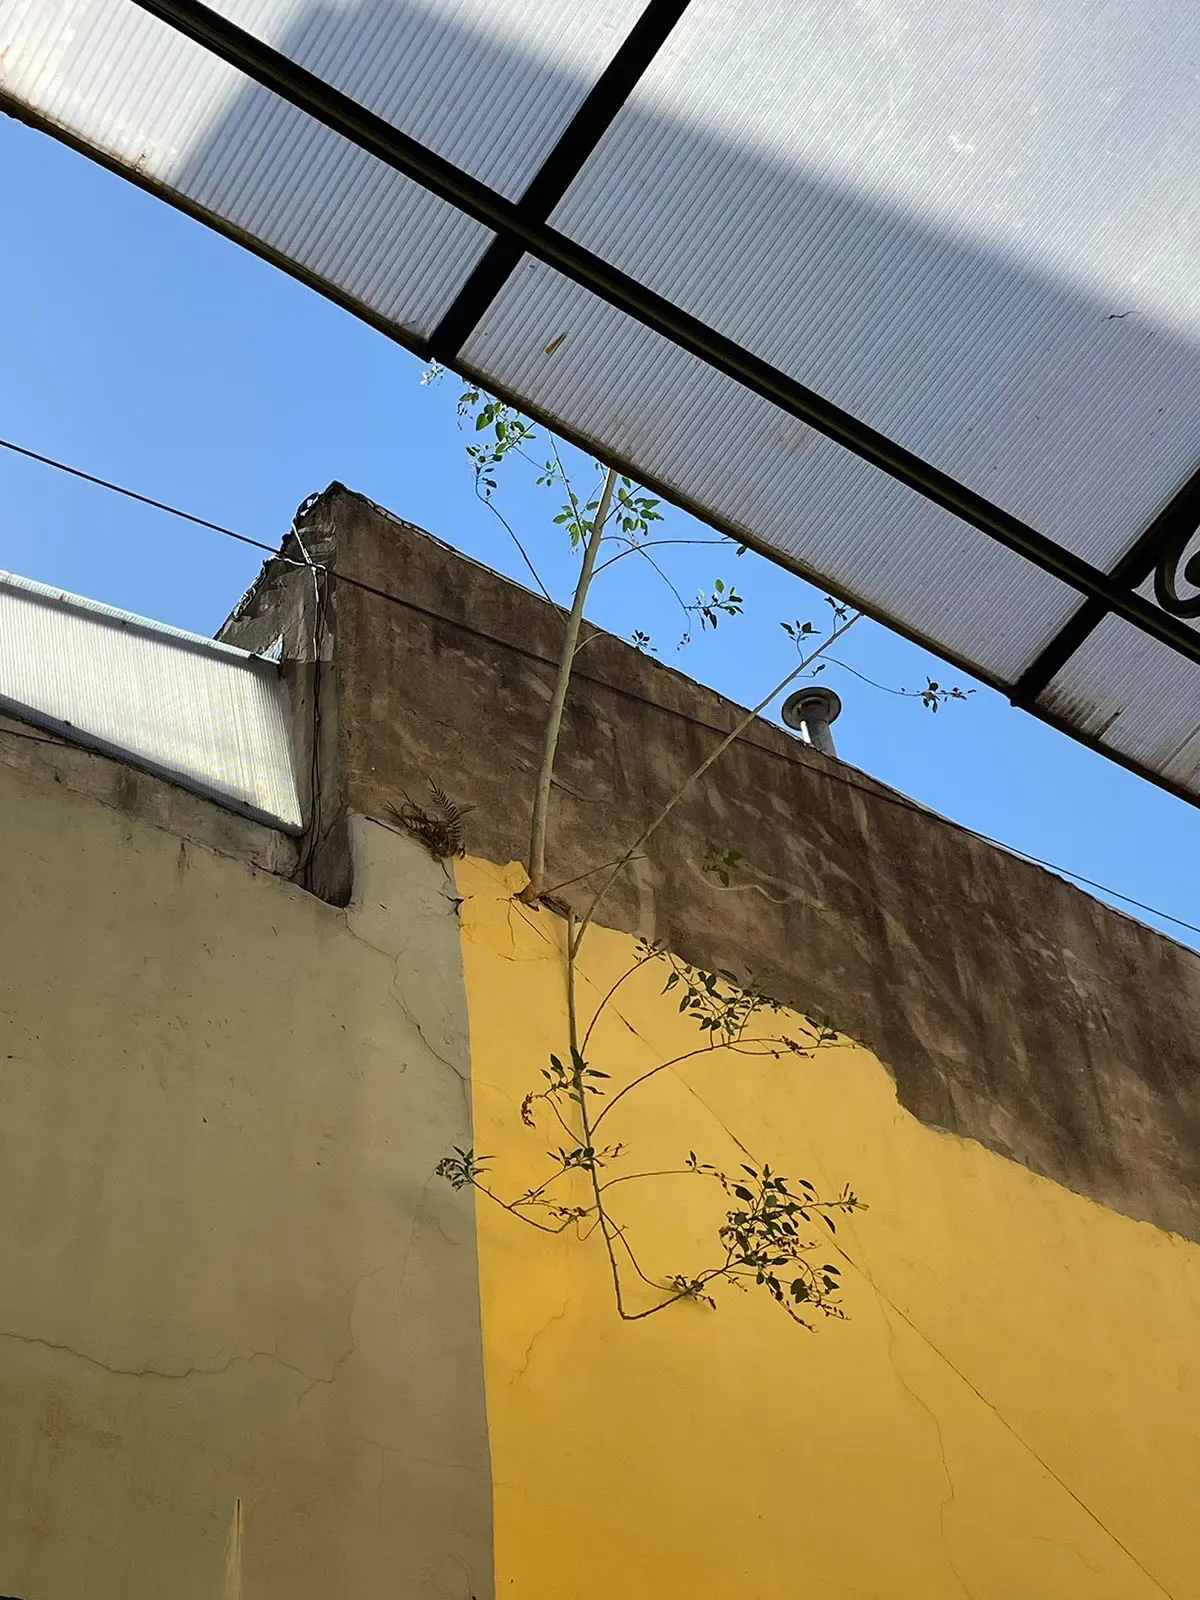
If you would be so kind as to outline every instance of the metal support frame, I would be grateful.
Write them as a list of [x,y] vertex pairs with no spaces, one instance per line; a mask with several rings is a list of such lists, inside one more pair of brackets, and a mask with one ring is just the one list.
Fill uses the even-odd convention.
[[[270,91],[604,301],[907,486],[1086,597],[1098,602],[1200,665],[1200,635],[1169,614],[1113,580],[1107,574],[677,306],[432,151],[284,55],[196,0],[131,0],[135,4],[226,61]],[[434,354],[425,340],[423,354]]]
[[[517,204],[528,220],[546,222],[686,10],[689,0],[650,0],[648,5],[561,135]],[[499,233],[477,264],[428,341],[430,354],[437,360],[452,363],[500,293],[525,253],[523,246],[509,235]]]
[[[1131,592],[1140,588],[1151,576],[1155,577],[1156,599],[1165,610],[1182,618],[1200,615],[1200,602],[1181,599],[1175,589],[1175,567],[1200,524],[1200,471],[1199,467],[1110,572],[1110,581]],[[1045,647],[1018,680],[1010,695],[1013,704],[1028,710],[1112,609],[1101,600],[1090,597]],[[1185,574],[1189,582],[1195,581],[1189,565]]]

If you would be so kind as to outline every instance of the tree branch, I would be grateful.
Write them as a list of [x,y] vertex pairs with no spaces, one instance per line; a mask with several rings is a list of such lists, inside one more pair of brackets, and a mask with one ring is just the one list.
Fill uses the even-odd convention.
[[642,847],[664,822],[684,796],[733,742],[737,740],[779,693],[798,677],[831,645],[859,620],[861,614],[857,613],[834,630],[827,639],[806,657],[773,688],[760,702],[741,719],[685,781],[612,869],[593,897],[573,936],[575,953],[600,905],[632,855]]
[[477,1180],[473,1182],[473,1187],[487,1196],[503,1209],[534,1228],[555,1235],[562,1233],[573,1222],[580,1219],[571,1216],[555,1227],[541,1223],[517,1209],[513,1204],[504,1200]]
[[580,1051],[586,1053],[588,1042],[601,1014],[617,991],[625,981],[649,962],[656,959],[657,952],[652,950],[639,958],[632,967],[627,968],[613,984],[598,1005],[585,1032]]
[[[574,915],[569,912],[567,927],[567,987],[569,1034],[573,1069],[578,1090],[578,1098],[585,1145],[594,1151],[595,1143],[588,1113],[580,1066],[582,1059],[579,1046],[575,975],[576,964],[573,952],[574,938]],[[596,1211],[609,1263],[618,1313],[624,1319],[629,1319],[624,1304],[620,1274],[612,1242],[609,1221],[604,1206],[594,1157],[588,1169],[592,1187]]]
[[732,542],[724,538],[712,539],[666,539],[648,540],[643,543],[635,541],[626,534],[608,536],[626,544],[627,548],[608,558],[597,567],[597,575],[627,556],[645,550],[667,546],[727,546]]
[[776,1056],[780,1053],[772,1048],[773,1043],[782,1041],[761,1040],[765,1048],[758,1050],[750,1049],[732,1038],[716,1043],[705,1044],[661,1063],[634,1079],[609,1100],[595,1120],[592,1129],[596,1129],[624,1096],[657,1074],[686,1060],[724,1050],[729,1050],[756,1057]]
[[512,527],[488,494],[480,492],[478,474],[475,480],[475,492],[478,499],[492,511],[506,531],[519,552],[525,564],[542,594],[550,603],[560,610],[538,572],[524,546]]
[[546,834],[554,766],[563,715],[585,602],[599,549],[602,533],[618,474],[611,468],[606,477],[598,508],[587,537],[582,565],[567,623],[555,686],[546,722],[542,755],[532,815],[529,866],[529,882],[519,897],[527,904],[536,904],[544,890]]

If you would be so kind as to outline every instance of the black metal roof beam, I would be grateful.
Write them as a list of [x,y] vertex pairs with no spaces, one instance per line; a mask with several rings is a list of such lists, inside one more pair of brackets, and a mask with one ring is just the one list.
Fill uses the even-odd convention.
[[[576,112],[517,204],[528,220],[546,221],[626,102],[687,7],[689,0],[651,0]],[[439,361],[453,362],[513,273],[526,250],[509,235],[500,234],[490,244],[428,340],[430,353]]]
[[[1163,559],[1181,548],[1200,526],[1200,467],[1167,504],[1109,574],[1110,580],[1128,591],[1137,591],[1155,571]],[[1013,704],[1029,710],[1074,654],[1110,612],[1111,607],[1102,600],[1090,597],[1041,651],[1014,686],[1010,698]]]
[[347,140],[487,227],[520,243],[526,252],[601,299],[894,478],[1085,596],[1102,602],[1153,637],[1200,665],[1200,636],[1177,619],[1112,581],[1105,573],[744,348],[545,223],[527,217],[518,206],[285,56],[196,0],[132,0],[137,4]]

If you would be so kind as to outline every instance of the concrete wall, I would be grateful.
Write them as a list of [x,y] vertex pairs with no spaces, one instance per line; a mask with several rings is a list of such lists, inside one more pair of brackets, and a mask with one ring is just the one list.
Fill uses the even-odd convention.
[[[1200,1541],[1191,1512],[1200,1491],[1200,1247],[1200,1166],[1200,1097],[1194,1041],[1200,1016],[1200,962],[1189,952],[760,722],[679,807],[589,934],[577,980],[583,1019],[635,960],[634,929],[700,962],[759,973],[791,1005],[830,1013],[844,1037],[812,1059],[689,1058],[623,1101],[605,1135],[627,1147],[614,1169],[660,1173],[614,1191],[613,1210],[647,1278],[626,1272],[630,1310],[645,1310],[672,1276],[713,1264],[722,1196],[679,1168],[689,1150],[722,1166],[766,1162],[829,1193],[848,1180],[871,1205],[829,1241],[844,1274],[846,1319],[805,1333],[757,1290],[621,1321],[600,1238],[535,1231],[481,1192],[476,1199],[498,1592],[520,1600],[755,1596],[807,1600],[1132,1600],[1199,1595]],[[456,866],[471,1035],[475,1135],[494,1195],[513,1201],[549,1176],[546,1150],[570,1138],[553,1120],[527,1127],[521,1101],[568,1039],[562,919],[517,903],[532,782],[562,624],[554,609],[337,487],[308,507],[306,529],[349,582],[334,580],[331,620],[339,804],[380,816],[433,779],[466,806],[471,857]],[[556,783],[550,878],[567,880],[619,854],[738,717],[737,708],[609,638],[591,640],[573,684]],[[650,969],[624,984],[588,1050],[609,1094],[698,1041]],[[276,566],[245,607],[241,625],[264,627],[295,581]],[[745,853],[745,879],[727,891],[701,869],[709,839]],[[567,1177],[553,1193],[586,1205],[587,1179]],[[795,1011],[772,1028],[801,1033]]]
[[[778,728],[760,720],[688,796],[605,906],[613,925],[662,937],[697,962],[760,973],[785,1000],[830,1014],[844,1031],[872,1047],[896,1081],[900,1102],[926,1124],[960,1133],[1104,1203],[1200,1240],[1200,1076],[1195,1043],[1200,1007],[1200,963],[1194,954],[1051,875],[1002,853],[841,763],[824,759]],[[336,485],[303,509],[304,539],[338,570],[386,595],[333,581],[329,734],[336,724],[338,805],[377,817],[434,778],[471,813],[468,846],[494,862],[521,857],[563,621],[555,608]],[[739,708],[609,636],[590,640],[575,672],[560,749],[549,850],[550,880],[567,880],[619,855],[736,720]],[[226,636],[253,647],[313,584],[309,572],[271,563]],[[702,867],[709,839],[743,852],[747,863],[736,889],[726,893]]]
[[[472,1207],[432,1175],[448,1146],[470,1141],[467,1038],[454,903],[445,871],[412,842],[368,821],[355,825],[356,902],[342,913],[288,884],[39,776],[0,768],[2,918],[0,929],[0,1594],[45,1600],[320,1600],[418,1595],[484,1600],[491,1592],[490,1503]],[[238,1499],[243,1521],[240,1554],[227,1548]]]
[[[715,1186],[676,1170],[688,1151],[723,1165],[764,1161],[829,1193],[848,1180],[871,1205],[829,1240],[845,1276],[846,1319],[806,1333],[756,1290],[620,1321],[600,1239],[531,1230],[485,1194],[453,1190],[434,1170],[453,1146],[476,1147],[502,1200],[536,1187],[566,1129],[523,1119],[520,1102],[568,1039],[562,917],[513,900],[560,620],[544,604],[338,489],[307,508],[310,549],[395,602],[336,579],[314,616],[311,573],[274,564],[229,624],[232,637],[284,633],[300,685],[297,759],[316,758],[318,825],[297,858],[141,785],[0,730],[0,799],[5,917],[0,927],[0,1592],[27,1600],[608,1599],[1143,1600],[1200,1596],[1200,1357],[1200,1146],[1195,1061],[1200,971],[1193,955],[760,723],[683,805],[587,939],[577,980],[583,1021],[635,960],[634,928],[667,937],[681,954],[764,976],[792,1007],[769,1030],[802,1034],[801,1006],[829,1011],[844,1035],[812,1058],[692,1054],[621,1102],[610,1128],[635,1169],[660,1174],[615,1190],[614,1211],[647,1276],[627,1281],[633,1311],[674,1275],[710,1265],[724,1208]],[[551,872],[565,879],[616,855],[737,714],[727,703],[611,640],[596,639],[574,686],[559,777]],[[588,1047],[608,1094],[698,1042],[653,963],[623,984]],[[471,855],[447,869],[386,819],[431,778],[468,806]],[[701,870],[708,839],[746,851],[750,886],[725,891]]]

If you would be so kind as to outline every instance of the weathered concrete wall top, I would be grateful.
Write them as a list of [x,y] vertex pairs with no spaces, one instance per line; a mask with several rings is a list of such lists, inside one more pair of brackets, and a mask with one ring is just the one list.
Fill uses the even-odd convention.
[[[1200,1239],[1200,1079],[1194,1042],[1200,1017],[1200,963],[1194,954],[1047,873],[982,842],[841,763],[818,756],[784,732],[759,720],[687,797],[607,902],[602,921],[667,939],[690,960],[759,974],[787,1003],[827,1013],[840,1029],[871,1046],[894,1074],[903,1103],[926,1123],[973,1138],[1045,1175],[1130,1214]],[[338,571],[398,599],[399,604],[334,579],[330,615],[339,807],[378,817],[434,780],[471,813],[468,847],[499,862],[524,855],[533,778],[562,626],[556,609],[336,485],[308,507],[303,525]],[[590,641],[574,678],[561,745],[550,844],[550,879],[561,884],[619,856],[740,714],[731,703],[608,636]],[[225,636],[243,643],[312,576],[271,563]],[[702,868],[709,840],[745,853],[745,878],[726,890]]]

